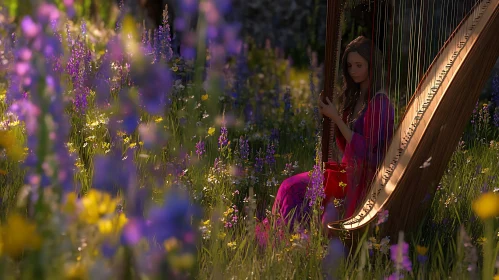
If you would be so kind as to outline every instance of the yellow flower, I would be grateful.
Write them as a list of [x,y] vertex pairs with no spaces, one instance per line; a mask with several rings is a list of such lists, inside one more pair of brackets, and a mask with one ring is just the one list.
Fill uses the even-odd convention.
[[499,195],[492,192],[488,192],[481,195],[478,199],[473,202],[472,207],[475,213],[482,219],[492,218],[499,215]]
[[161,117],[159,117],[155,119],[155,122],[158,123],[162,121],[164,119]]
[[18,161],[22,159],[23,153],[23,148],[21,142],[17,140],[15,133],[13,131],[9,130],[10,131],[0,131],[0,147],[6,148],[5,149],[8,157],[15,161]]
[[499,280],[499,274],[496,274],[493,279],[494,280]]
[[37,232],[35,224],[27,220],[20,215],[16,214],[12,214],[7,218],[7,222],[5,226],[0,230],[0,234],[3,245],[2,251],[11,257],[16,258],[21,255],[24,250],[29,249],[33,249],[35,250],[39,248],[41,244],[41,238]]
[[180,244],[178,240],[174,237],[168,238],[170,239],[165,240],[163,244],[166,251],[169,252],[170,252],[179,248]]
[[206,94],[201,96],[201,100],[203,101],[207,100],[209,96],[207,95],[209,94]]
[[113,199],[109,194],[92,189],[91,189],[86,196],[82,198],[82,202],[83,208],[80,214],[80,219],[85,222],[89,224],[96,224],[100,218],[106,215],[114,213],[117,205],[117,199]]
[[116,234],[121,232],[121,230],[126,223],[128,219],[126,218],[125,214],[121,213],[119,215],[115,216],[112,218],[108,218],[100,219],[97,223],[99,230],[100,233],[104,235]]
[[300,234],[296,233],[298,234],[295,234],[291,235],[290,242],[293,242],[300,239]]
[[229,248],[234,249],[236,249],[234,248],[238,245],[237,244],[234,240],[233,242],[228,242],[227,245]]
[[208,130],[208,133],[211,137],[214,133],[215,131],[215,128],[214,127],[210,127]]
[[417,245],[416,248],[416,250],[418,254],[423,256],[426,255],[427,251],[428,251],[428,247],[421,246]]

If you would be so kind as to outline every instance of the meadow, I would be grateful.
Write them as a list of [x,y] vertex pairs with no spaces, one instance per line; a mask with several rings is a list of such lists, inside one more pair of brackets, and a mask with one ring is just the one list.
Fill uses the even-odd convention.
[[[196,1],[184,1],[184,13],[176,18],[175,30],[171,30],[166,9],[162,26],[154,30],[148,29],[121,8],[114,29],[78,16],[80,10],[69,1],[35,5],[32,12],[14,21],[9,12],[13,7],[0,6],[0,244],[0,279],[403,279],[499,279],[499,73],[492,74],[491,98],[480,100],[432,200],[427,217],[410,239],[391,240],[376,233],[391,213],[383,212],[373,225],[373,235],[364,237],[358,249],[345,257],[341,256],[337,239],[331,242],[322,234],[317,222],[321,209],[315,204],[311,225],[291,231],[270,231],[268,240],[260,230],[263,217],[268,216],[278,187],[285,178],[304,171],[319,172],[321,118],[315,105],[321,86],[322,70],[314,53],[309,53],[310,68],[296,69],[279,49],[270,45],[260,49],[248,38],[239,38],[237,24],[225,22],[222,16],[230,10],[228,1],[204,0],[199,8]],[[202,16],[196,24],[191,16],[198,9]],[[184,27],[198,24],[197,33]],[[181,43],[173,35],[183,33]]]

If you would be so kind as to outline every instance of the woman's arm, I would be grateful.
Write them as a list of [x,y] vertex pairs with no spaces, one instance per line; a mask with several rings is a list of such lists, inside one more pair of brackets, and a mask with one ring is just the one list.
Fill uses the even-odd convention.
[[347,143],[345,144],[349,144],[351,141],[353,136],[353,132],[338,115],[334,116],[333,115],[332,121],[335,122],[338,128],[345,139]]

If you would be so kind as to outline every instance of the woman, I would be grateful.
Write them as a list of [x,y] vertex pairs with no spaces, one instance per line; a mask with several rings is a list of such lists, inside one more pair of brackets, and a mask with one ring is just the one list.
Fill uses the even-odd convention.
[[[388,96],[383,92],[380,54],[369,39],[361,36],[354,40],[347,46],[342,59],[343,85],[343,93],[340,97],[340,110],[328,99],[324,102],[319,98],[319,108],[321,113],[335,123],[336,141],[339,148],[343,153],[341,164],[346,166],[346,172],[348,189],[345,200],[345,217],[350,217],[354,212],[364,196],[368,186],[374,175],[378,164],[382,160],[392,136],[394,121],[394,109]],[[278,191],[273,207],[273,213],[278,215],[285,224],[289,223],[293,226],[296,221],[303,221],[309,209],[305,194],[310,181],[309,172],[305,172],[293,176],[283,181]],[[334,197],[326,196],[329,201],[324,201],[325,212],[322,218],[323,225],[341,218],[333,204]],[[330,194],[331,190],[325,189],[325,194]]]

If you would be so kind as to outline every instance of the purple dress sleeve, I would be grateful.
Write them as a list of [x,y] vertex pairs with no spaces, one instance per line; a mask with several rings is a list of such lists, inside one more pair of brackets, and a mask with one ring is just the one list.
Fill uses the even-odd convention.
[[384,94],[377,94],[369,103],[363,118],[363,124],[362,134],[354,132],[350,143],[346,143],[344,153],[344,157],[350,161],[363,161],[367,162],[369,166],[376,168],[378,164],[383,158],[386,149],[391,139],[394,122],[394,109],[388,97]]

